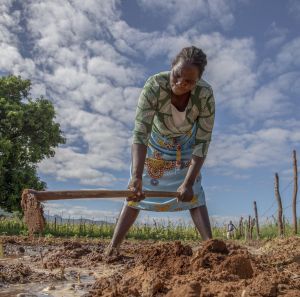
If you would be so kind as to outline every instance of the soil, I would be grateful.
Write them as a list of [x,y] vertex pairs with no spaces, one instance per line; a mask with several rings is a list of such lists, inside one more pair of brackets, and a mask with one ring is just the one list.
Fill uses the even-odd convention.
[[181,296],[194,297],[255,297],[280,296],[293,297],[300,296],[300,238],[296,237],[276,239],[268,241],[242,245],[232,241],[212,240],[205,242],[187,244],[179,241],[171,242],[156,242],[150,241],[136,242],[128,241],[123,244],[119,254],[106,257],[104,252],[109,242],[83,239],[76,239],[70,240],[54,238],[0,237],[2,239],[5,255],[0,261],[0,296],[16,296],[16,292],[30,293],[34,296],[46,296],[80,296],[91,297],[95,296],[112,297],[130,296],[141,297]]
[[43,205],[38,201],[34,194],[30,192],[31,191],[27,189],[23,191],[22,195],[21,206],[24,212],[24,220],[28,228],[29,234],[31,234],[38,233],[43,231],[45,227],[45,221],[43,209]]

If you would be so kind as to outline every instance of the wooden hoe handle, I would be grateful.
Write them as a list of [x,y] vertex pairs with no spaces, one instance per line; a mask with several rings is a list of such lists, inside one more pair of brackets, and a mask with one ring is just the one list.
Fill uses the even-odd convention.
[[[27,191],[35,196],[38,201],[55,200],[73,199],[96,198],[123,198],[132,196],[132,192],[128,190],[82,190],[60,191],[38,191],[30,189]],[[179,192],[152,191],[144,191],[146,197],[160,197],[158,198],[177,197]]]

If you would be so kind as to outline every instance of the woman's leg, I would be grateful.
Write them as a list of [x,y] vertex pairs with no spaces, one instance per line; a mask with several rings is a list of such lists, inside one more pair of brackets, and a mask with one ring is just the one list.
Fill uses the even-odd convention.
[[193,221],[203,240],[207,240],[212,238],[212,234],[211,227],[210,223],[207,208],[205,204],[204,206],[200,206],[189,210]]
[[127,206],[127,204],[124,204],[118,219],[114,232],[113,237],[110,243],[107,251],[107,255],[111,255],[112,254],[114,250],[118,250],[120,246],[128,231],[135,221],[139,213],[139,210],[131,207]]

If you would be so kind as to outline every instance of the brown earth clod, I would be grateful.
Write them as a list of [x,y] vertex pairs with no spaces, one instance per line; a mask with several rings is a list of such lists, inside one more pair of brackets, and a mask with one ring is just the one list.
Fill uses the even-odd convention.
[[23,191],[22,195],[21,206],[24,212],[24,220],[28,228],[29,234],[31,235],[35,233],[40,233],[44,230],[45,226],[45,221],[43,209],[43,205],[39,202],[35,196],[30,190],[27,189]]

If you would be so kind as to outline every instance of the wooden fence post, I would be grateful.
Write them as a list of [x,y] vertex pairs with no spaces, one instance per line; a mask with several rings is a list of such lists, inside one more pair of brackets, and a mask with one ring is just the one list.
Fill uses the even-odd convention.
[[251,217],[249,214],[248,218],[247,231],[247,237],[249,241],[251,238],[251,232],[250,234],[251,230]]
[[297,163],[296,152],[297,151],[293,150],[293,165],[294,179],[294,183],[293,200],[292,204],[293,210],[292,209],[293,215],[293,221],[294,233],[296,236],[297,232],[297,216],[296,209],[297,201],[298,183],[298,176]]
[[256,226],[257,235],[257,239],[259,239],[260,235],[259,224],[258,217],[257,204],[255,200],[254,202],[254,210],[255,214]]
[[4,248],[3,243],[1,238],[0,240],[0,259],[4,257]]
[[243,217],[241,217],[239,221],[239,237],[241,238],[243,235],[244,234],[243,229]]
[[282,219],[283,215],[282,204],[281,198],[279,190],[279,178],[278,173],[275,173],[275,195],[277,200],[278,206],[278,231],[280,236],[283,236],[283,224]]
[[246,242],[248,239],[248,222],[246,219],[244,222],[244,236]]
[[251,219],[250,234],[250,238],[252,241],[253,237],[253,231],[255,224],[256,219],[254,218],[252,219]]

